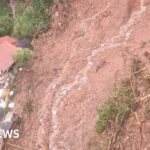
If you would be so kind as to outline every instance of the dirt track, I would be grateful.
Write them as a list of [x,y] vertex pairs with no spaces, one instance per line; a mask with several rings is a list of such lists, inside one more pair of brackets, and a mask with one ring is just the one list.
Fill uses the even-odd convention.
[[[35,144],[40,149],[45,150],[41,148],[46,146],[46,150],[87,150],[89,141],[95,132],[95,125],[98,115],[97,111],[110,95],[115,83],[128,75],[128,67],[130,60],[133,55],[143,56],[144,50],[150,51],[149,47],[149,34],[150,24],[149,20],[150,6],[148,0],[143,3],[133,0],[75,0],[77,1],[68,2],[68,5],[64,6],[60,5],[57,7],[53,17],[54,21],[53,29],[35,41],[34,46],[37,57],[31,69],[22,73],[16,78],[18,92],[16,96],[16,102],[17,104],[16,111],[22,114],[24,120],[23,125],[20,126],[22,132],[20,140],[12,141],[22,146],[29,150],[35,150]],[[33,103],[33,111],[31,115],[22,112],[25,102],[30,99]],[[148,42],[147,46],[141,49],[141,44],[144,42]]]

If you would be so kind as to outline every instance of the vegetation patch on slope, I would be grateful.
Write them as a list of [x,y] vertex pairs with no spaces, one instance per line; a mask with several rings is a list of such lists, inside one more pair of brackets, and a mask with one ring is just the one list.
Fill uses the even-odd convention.
[[111,98],[106,102],[100,110],[99,113],[99,120],[98,120],[96,128],[98,132],[102,132],[108,127],[110,122],[115,121],[117,123],[118,123],[123,119],[127,119],[130,113],[133,109],[134,108],[133,105],[134,98],[132,88],[130,84],[130,81],[126,80],[127,81],[123,81],[117,88],[115,88]]
[[8,34],[12,34],[11,33],[13,29],[13,20],[10,13],[9,7],[7,5],[7,1],[5,0],[1,0],[0,3],[0,36]]
[[[129,118],[135,116],[135,117],[137,121],[131,123],[129,124],[135,126],[137,123],[140,127],[140,131],[141,130],[141,124],[149,120],[150,108],[150,104],[149,100],[150,96],[150,74],[146,69],[145,64],[138,58],[136,57],[132,59],[132,60],[131,66],[130,64],[131,75],[128,79],[123,81],[116,86],[113,91],[112,95],[104,105],[100,108],[99,113],[99,118],[96,124],[96,130],[100,135],[101,138],[106,140],[104,143],[107,143],[107,145],[102,142],[97,145],[97,149],[98,148],[106,147],[102,149],[116,149],[120,143],[122,141],[118,138],[126,134],[125,129],[125,127],[128,128]],[[140,120],[138,116],[138,115],[142,116],[141,122]],[[140,113],[143,112],[143,114]],[[92,147],[91,144],[90,147]]]
[[19,49],[15,52],[17,53],[14,53],[13,58],[16,63],[17,68],[22,67],[24,67],[30,64],[31,64],[33,56],[33,52],[29,49],[25,48],[26,49]]
[[15,18],[12,17],[12,13],[8,3],[4,0],[0,2],[0,35],[12,34],[14,36],[18,38],[32,38],[39,35],[40,33],[44,32],[49,28],[51,23],[50,18],[50,14],[49,9],[53,2],[53,0],[31,0],[31,1],[27,6],[25,2],[26,1],[20,0],[22,1],[18,0],[16,1],[15,14]]

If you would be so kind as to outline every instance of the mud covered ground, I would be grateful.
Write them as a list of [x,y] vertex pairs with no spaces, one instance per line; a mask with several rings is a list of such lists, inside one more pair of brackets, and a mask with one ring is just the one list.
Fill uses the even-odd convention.
[[[148,0],[143,1],[133,0],[77,0],[73,1],[69,0],[64,4],[59,4],[55,7],[53,15],[53,28],[45,34],[39,37],[34,43],[34,50],[37,56],[31,68],[18,74],[16,81],[16,85],[17,93],[15,97],[16,105],[16,112],[22,116],[23,120],[19,126],[21,133],[20,139],[9,141],[22,147],[27,150],[41,149],[42,150],[80,150],[97,149],[93,146],[89,147],[89,143],[95,145],[98,136],[95,132],[95,126],[98,116],[98,110],[103,103],[107,100],[111,93],[116,82],[128,76],[129,74],[129,65],[133,56],[138,56],[142,58],[145,51],[150,51],[150,38],[149,34],[150,28],[150,4]],[[146,148],[148,143],[142,145],[133,140],[124,149],[140,150]],[[31,101],[33,110],[32,112],[27,112],[24,108],[27,102]],[[13,149],[12,147],[8,147],[9,150]],[[138,144],[134,147],[130,146],[136,144]]]

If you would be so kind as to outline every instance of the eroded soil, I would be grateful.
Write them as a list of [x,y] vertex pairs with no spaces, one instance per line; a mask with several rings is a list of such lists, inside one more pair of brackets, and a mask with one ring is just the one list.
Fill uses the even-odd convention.
[[[69,1],[64,4],[60,4],[55,8],[53,17],[54,23],[52,29],[44,35],[40,36],[34,43],[34,50],[37,56],[31,68],[18,74],[16,81],[16,85],[17,93],[15,97],[16,105],[16,112],[20,114],[24,119],[19,127],[21,131],[21,136],[19,140],[10,141],[28,150],[40,149],[45,150],[77,150],[98,149],[88,144],[95,145],[97,135],[95,132],[95,126],[98,116],[98,110],[103,103],[108,99],[116,82],[129,75],[129,68],[128,68],[131,58],[136,55],[142,58],[145,51],[150,51],[150,38],[149,34],[150,28],[150,4],[148,0],[143,1],[133,0],[78,0],[74,1]],[[32,101],[33,109],[31,113],[24,111],[24,107],[27,101]],[[142,149],[147,146],[141,147],[139,145],[134,148],[130,144],[126,149]],[[8,149],[12,149],[12,147],[8,147]],[[137,141],[132,141],[133,143]]]

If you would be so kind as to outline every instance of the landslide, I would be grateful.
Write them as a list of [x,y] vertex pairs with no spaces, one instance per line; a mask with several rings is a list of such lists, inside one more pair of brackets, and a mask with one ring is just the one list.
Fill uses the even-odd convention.
[[[150,51],[149,46],[150,39],[148,35],[150,25],[149,18],[150,8],[148,0],[143,1],[133,0],[79,0],[73,1],[70,0],[57,3],[53,11],[53,22],[52,29],[47,32],[34,41],[34,50],[36,54],[36,58],[32,66],[17,75],[16,80],[16,85],[17,93],[15,97],[16,109],[15,111],[21,115],[22,121],[20,125],[18,126],[21,131],[20,139],[8,141],[30,150],[38,149],[47,150],[85,150],[89,149],[89,141],[91,145],[97,143],[97,136],[99,137],[95,131],[95,127],[98,116],[98,110],[111,94],[115,83],[129,75],[128,67],[133,56],[137,56],[142,57],[145,51]],[[30,112],[23,109],[29,103],[33,110]],[[94,149],[92,145],[90,148]]]

